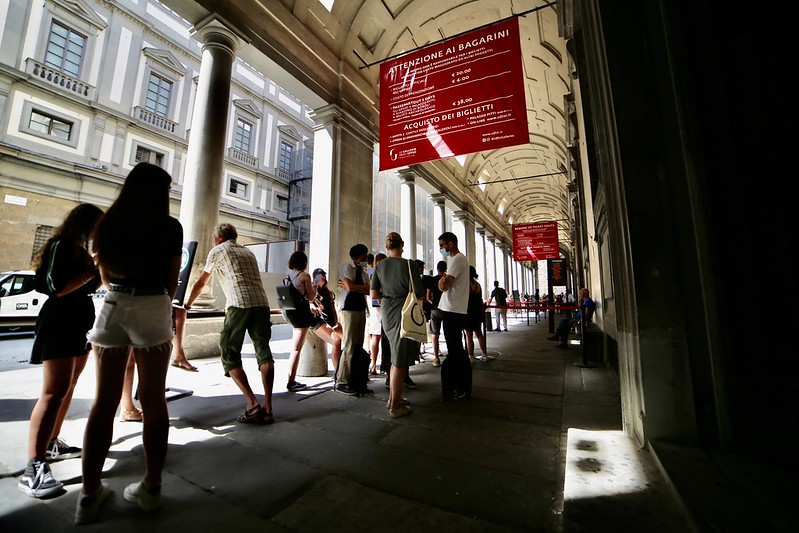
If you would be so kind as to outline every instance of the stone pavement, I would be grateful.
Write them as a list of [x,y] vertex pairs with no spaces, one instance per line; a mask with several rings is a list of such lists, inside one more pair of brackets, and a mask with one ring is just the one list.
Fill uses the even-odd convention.
[[[285,392],[289,341],[273,341],[276,369],[274,404],[275,424],[263,427],[238,424],[235,420],[245,405],[233,381],[224,377],[218,359],[192,360],[201,372],[189,373],[170,367],[167,383],[171,389],[192,389],[193,395],[170,402],[171,427],[161,510],[146,515],[122,499],[122,489],[143,475],[141,424],[117,422],[104,476],[113,491],[96,524],[76,528],[72,523],[80,482],[80,460],[67,460],[52,464],[54,475],[65,484],[65,493],[44,501],[31,498],[16,490],[17,475],[24,464],[29,414],[40,390],[41,368],[29,367],[0,373],[0,531],[150,531],[317,531],[322,530],[423,531],[682,531],[691,530],[648,452],[640,449],[622,433],[618,389],[604,370],[574,366],[581,358],[579,345],[563,351],[546,339],[548,323],[509,319],[510,332],[488,332],[489,351],[498,358],[474,365],[474,389],[471,401],[440,403],[440,371],[428,362],[410,368],[419,389],[404,391],[415,412],[401,419],[388,418],[383,375],[372,377],[373,395],[357,399],[332,392],[332,371],[325,377],[301,378],[310,388],[298,393]],[[94,372],[91,360],[79,383],[62,436],[68,443],[80,445],[94,387]],[[256,393],[261,389],[251,346],[244,365]]]

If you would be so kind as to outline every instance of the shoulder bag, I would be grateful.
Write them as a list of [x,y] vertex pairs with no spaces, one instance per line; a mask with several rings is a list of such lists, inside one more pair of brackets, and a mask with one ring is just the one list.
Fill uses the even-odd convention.
[[423,309],[423,303],[416,298],[413,282],[413,277],[411,267],[411,261],[408,262],[409,276],[409,292],[402,308],[400,330],[400,337],[410,339],[422,343],[427,342],[427,332],[426,321]]
[[295,310],[302,307],[305,299],[300,293],[288,275],[284,280],[284,285],[276,285],[277,299],[278,307],[282,310]]

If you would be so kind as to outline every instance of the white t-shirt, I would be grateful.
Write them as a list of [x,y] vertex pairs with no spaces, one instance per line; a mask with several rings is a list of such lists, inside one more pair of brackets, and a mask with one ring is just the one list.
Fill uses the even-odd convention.
[[469,293],[469,264],[468,260],[464,254],[459,253],[449,258],[447,266],[447,275],[451,276],[455,279],[449,289],[443,292],[439,305],[439,310],[462,314],[466,314],[467,312]]

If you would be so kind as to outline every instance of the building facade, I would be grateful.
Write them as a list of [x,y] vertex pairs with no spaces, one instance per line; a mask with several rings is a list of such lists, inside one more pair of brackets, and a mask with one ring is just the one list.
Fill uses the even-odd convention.
[[[192,36],[192,25],[159,2],[56,0],[33,2],[12,0],[0,2],[0,198],[0,270],[28,268],[33,255],[71,208],[83,201],[105,208],[111,204],[130,169],[141,161],[157,164],[173,175],[172,212],[177,217],[185,175],[185,162],[201,60],[201,46]],[[225,141],[225,159],[218,220],[236,224],[244,243],[292,239],[308,241],[311,179],[313,155],[313,123],[308,106],[241,59],[234,63]]]

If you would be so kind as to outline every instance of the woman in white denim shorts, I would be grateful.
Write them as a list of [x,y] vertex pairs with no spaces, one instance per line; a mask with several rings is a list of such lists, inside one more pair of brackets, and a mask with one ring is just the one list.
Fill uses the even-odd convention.
[[139,395],[143,413],[143,440],[146,468],[142,481],[128,485],[123,492],[124,499],[149,512],[160,506],[161,472],[166,458],[169,420],[164,390],[173,335],[171,305],[176,288],[181,257],[183,232],[180,223],[169,215],[170,174],[157,166],[141,162],[130,172],[118,197],[97,225],[94,243],[97,262],[103,282],[108,290],[102,307],[88,336],[97,355],[97,395],[88,420],[84,440],[82,471],[83,485],[76,510],[75,523],[80,524],[93,522],[109,492],[100,475],[113,437],[113,422],[120,400],[128,355],[132,352],[138,369]]

